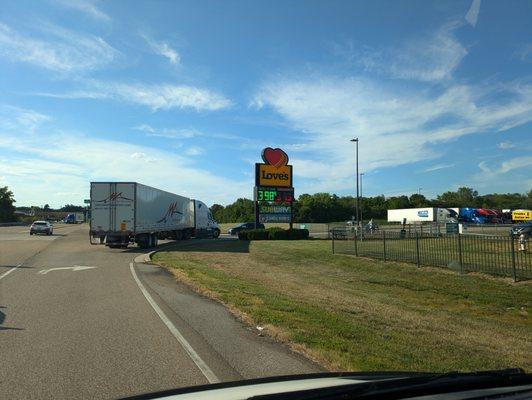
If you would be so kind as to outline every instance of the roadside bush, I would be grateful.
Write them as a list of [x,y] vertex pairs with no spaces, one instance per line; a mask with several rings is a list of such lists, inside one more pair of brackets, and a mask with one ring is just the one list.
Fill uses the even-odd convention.
[[288,239],[293,240],[301,240],[308,239],[309,237],[309,230],[307,229],[291,229],[287,230],[288,234]]
[[288,230],[282,229],[284,228],[275,227],[269,229],[269,240],[284,240],[288,239]]
[[240,231],[238,234],[239,239],[242,240],[268,240],[269,236],[268,238],[269,233],[267,230],[263,229],[252,229],[254,230],[250,230]]
[[260,229],[248,230],[239,232],[238,236],[240,240],[301,240],[308,239],[309,235],[309,231],[306,229],[285,229],[278,227],[273,227],[266,229]]

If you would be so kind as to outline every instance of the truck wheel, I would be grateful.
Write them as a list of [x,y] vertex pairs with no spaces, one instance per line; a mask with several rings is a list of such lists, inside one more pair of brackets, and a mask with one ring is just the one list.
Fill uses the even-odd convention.
[[218,238],[220,235],[220,231],[219,229],[215,229],[213,233],[213,237],[216,238]]
[[149,247],[150,243],[150,235],[148,234],[143,234],[138,236],[137,241],[138,245],[141,249],[145,249]]

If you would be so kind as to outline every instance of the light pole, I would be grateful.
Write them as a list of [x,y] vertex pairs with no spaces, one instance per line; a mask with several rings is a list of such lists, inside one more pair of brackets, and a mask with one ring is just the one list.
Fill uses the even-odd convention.
[[420,195],[420,193],[423,188],[419,187],[421,188],[418,188],[418,195]]
[[[365,173],[360,173],[360,197],[362,200],[363,196],[363,182],[362,177],[363,177]],[[362,207],[360,210],[360,222],[362,223],[363,216],[362,215]]]
[[358,158],[358,144],[359,140],[358,138],[354,138],[349,141],[357,143],[356,144],[356,214],[357,226],[360,226],[359,213],[359,179]]

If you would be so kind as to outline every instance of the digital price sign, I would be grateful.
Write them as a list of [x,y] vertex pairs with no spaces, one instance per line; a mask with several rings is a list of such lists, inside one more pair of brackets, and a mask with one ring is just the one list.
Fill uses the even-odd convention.
[[289,159],[287,154],[280,148],[274,148],[268,147],[262,150],[261,156],[264,163],[259,163],[255,164],[255,177],[254,198],[255,220],[255,227],[260,223],[283,222],[288,224],[292,229],[293,206],[294,198],[294,189],[292,185],[292,166],[288,164]]
[[259,186],[255,188],[255,200],[259,202],[265,202],[288,203],[292,203],[294,199],[294,188],[279,188],[265,187]]

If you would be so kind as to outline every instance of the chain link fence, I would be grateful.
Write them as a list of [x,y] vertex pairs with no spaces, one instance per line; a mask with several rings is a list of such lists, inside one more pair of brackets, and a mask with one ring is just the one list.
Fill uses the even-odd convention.
[[451,268],[462,273],[469,272],[481,272],[501,276],[512,277],[515,281],[532,279],[532,241],[529,236],[523,240],[512,235],[470,234],[443,234],[439,232],[421,232],[417,230],[380,230],[373,232],[365,232],[357,234],[355,230],[342,228],[332,228],[331,233],[333,253],[339,253],[372,258],[407,262],[422,265]]

